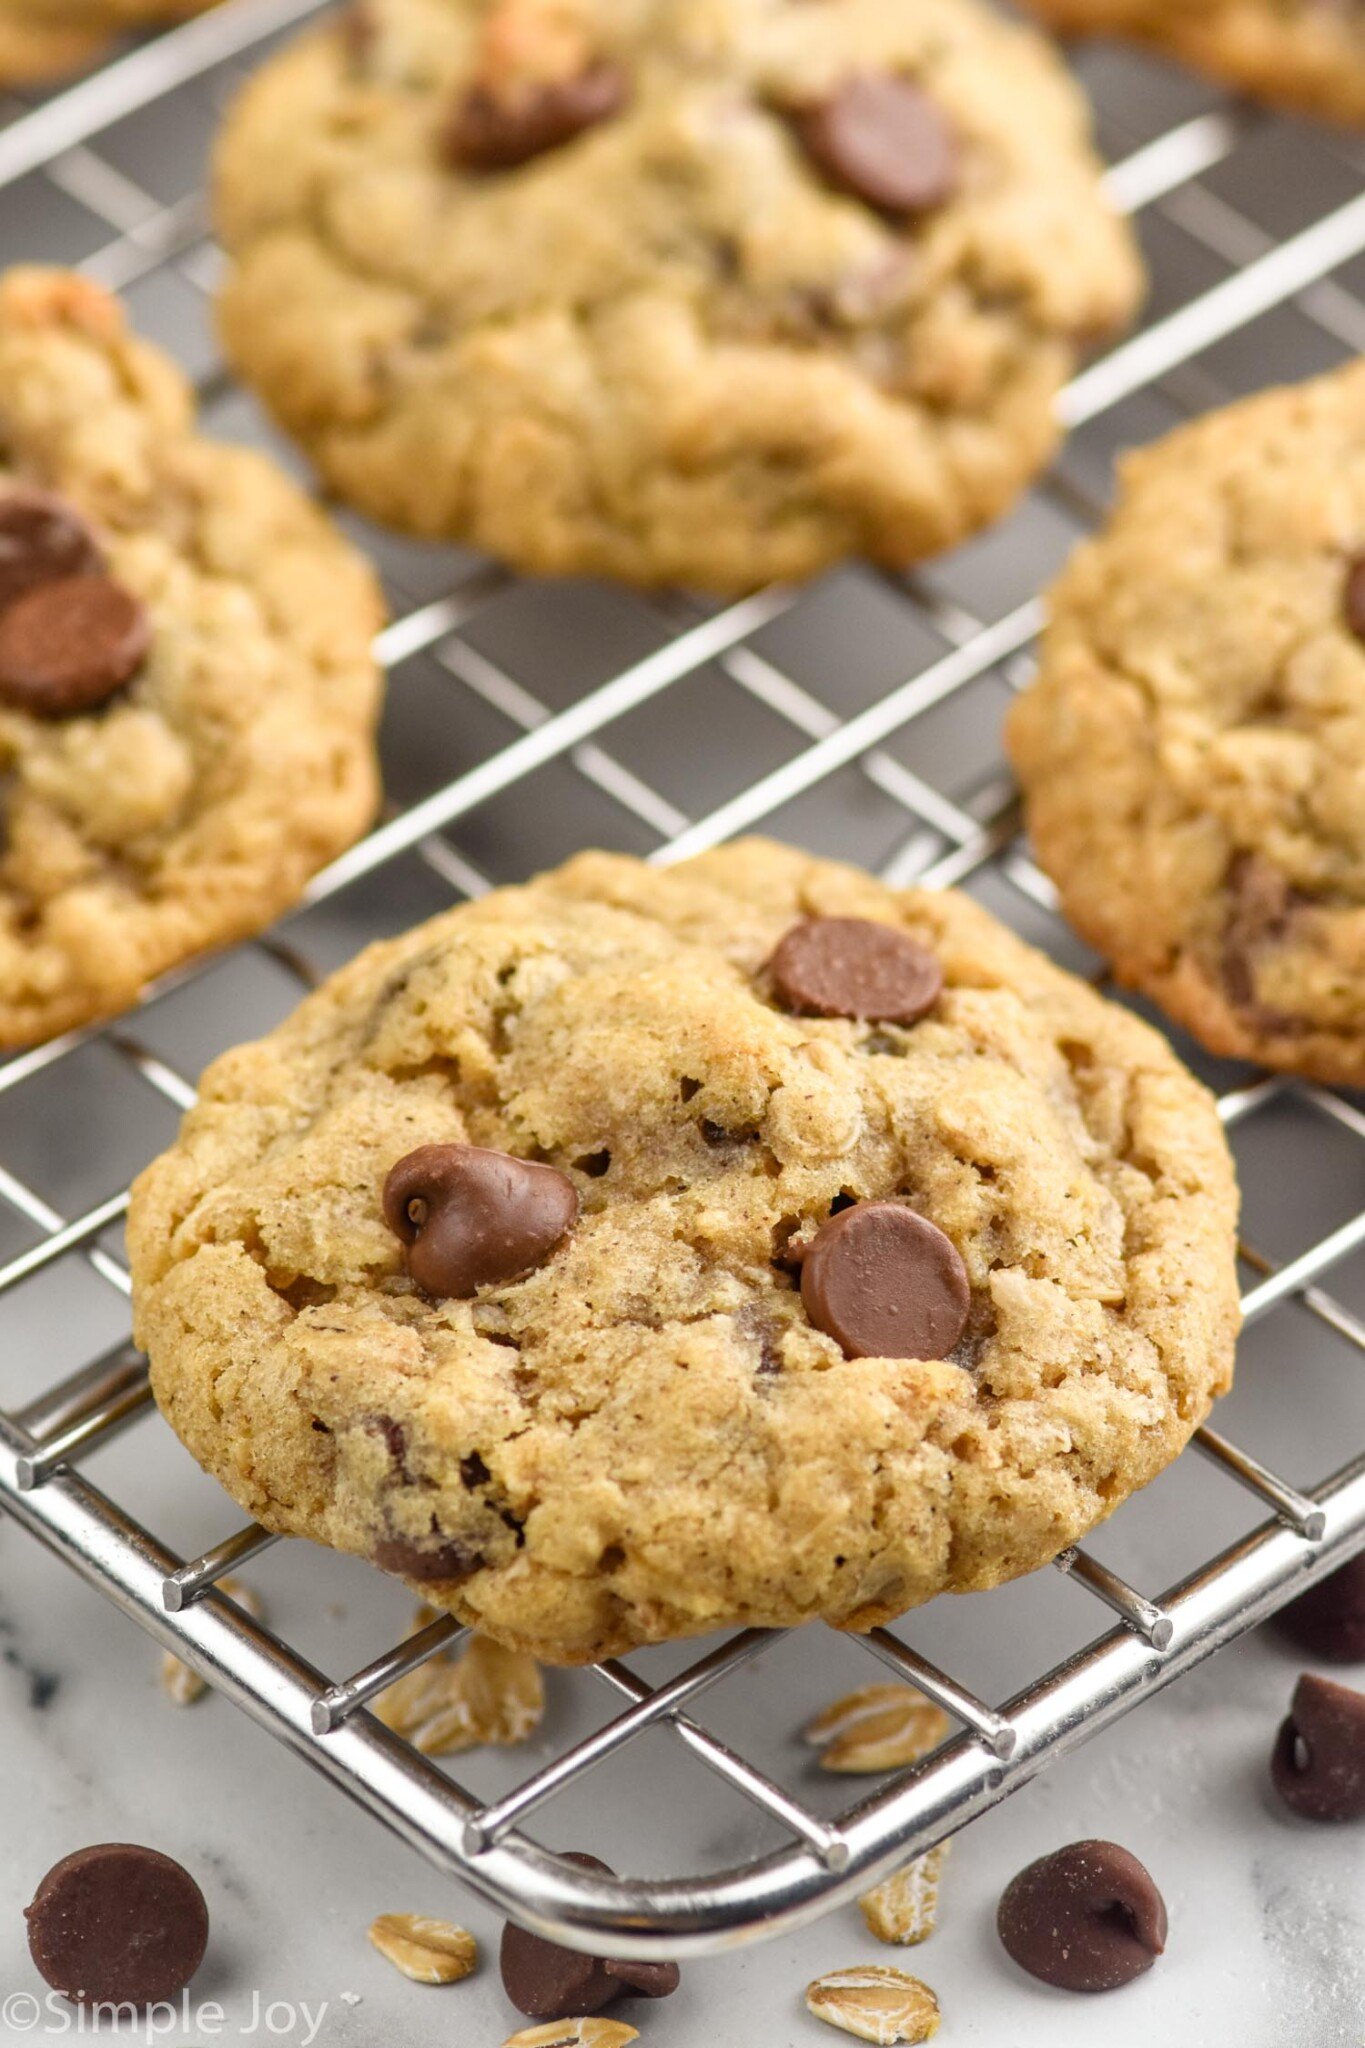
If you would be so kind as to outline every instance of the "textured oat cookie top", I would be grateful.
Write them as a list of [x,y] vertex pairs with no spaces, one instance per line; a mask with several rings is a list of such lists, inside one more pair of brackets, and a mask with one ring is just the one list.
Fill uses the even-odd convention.
[[[124,1006],[146,981],[188,955],[261,926],[294,899],[307,876],[363,829],[377,800],[372,740],[379,684],[369,645],[381,612],[370,571],[296,487],[259,455],[206,442],[195,434],[188,386],[167,358],[129,335],[118,304],[89,282],[59,271],[15,270],[0,278],[0,586],[5,586],[16,508],[43,493],[88,539],[109,583],[139,608],[147,652],[126,685],[79,715],[32,715],[0,676],[0,759],[5,775],[0,871],[0,1043],[26,1042]],[[5,601],[0,628],[6,659],[18,632],[18,606]],[[41,654],[55,657],[54,628]]]
[[379,516],[425,534],[462,536],[541,572],[592,571],[729,588],[811,571],[850,550],[900,562],[945,546],[1002,509],[1051,448],[1053,400],[1082,343],[1102,337],[1130,313],[1139,281],[1130,239],[1100,197],[1082,98],[1040,36],[1005,23],[976,0],[359,0],[359,9],[266,65],[231,113],[218,155],[218,220],[231,255],[221,317],[230,354],[343,493]]
[[1133,35],[1170,50],[1214,75],[1276,100],[1350,122],[1365,122],[1365,7],[1360,0],[1027,0],[1034,10],[1057,27],[1068,30],[1111,30]]
[[1104,535],[1081,550],[1055,590],[1039,681],[1014,708],[1009,742],[1027,794],[1030,832],[1071,918],[1127,979],[1148,989],[1215,1049],[1348,1082],[1365,1082],[1365,567],[1365,363],[1298,388],[1274,391],[1202,420],[1125,464],[1118,506]]
[[[872,1624],[940,1591],[990,1585],[1047,1560],[1172,1458],[1229,1380],[1235,1317],[1232,1174],[1213,1105],[1154,1032],[1030,950],[963,896],[891,893],[854,871],[750,841],[665,872],[592,853],[524,888],[503,890],[362,954],[270,1037],[212,1066],[178,1142],[137,1184],[130,1225],[137,1322],[163,1412],[203,1464],[266,1524],[403,1566],[431,1599],[504,1641],[565,1662],[734,1622]],[[416,1147],[467,1142],[550,1164],[577,1190],[578,1218],[528,1275],[461,1300],[419,1292],[381,1204],[386,1179]],[[950,1355],[930,1361],[849,1355],[807,1315],[793,1254],[817,1232],[875,1199],[907,1205],[952,1240],[969,1281],[966,1327]],[[910,1026],[790,1014],[765,963],[796,921],[813,916],[870,918],[912,935],[938,955],[946,985],[926,1015]]]

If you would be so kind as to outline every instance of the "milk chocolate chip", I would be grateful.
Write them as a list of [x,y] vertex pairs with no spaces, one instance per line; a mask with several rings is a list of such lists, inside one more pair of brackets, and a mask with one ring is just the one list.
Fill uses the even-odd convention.
[[880,210],[898,214],[919,214],[941,206],[956,192],[959,176],[959,150],[956,136],[944,112],[917,84],[902,76],[862,72],[850,77],[825,99],[796,113],[796,130],[806,151],[831,182]]
[[412,1279],[426,1293],[437,1298],[470,1298],[483,1286],[509,1282],[533,1270],[549,1256],[575,1222],[579,1203],[573,1183],[556,1168],[466,1144],[424,1145],[401,1159],[388,1175],[382,1196],[386,1221],[407,1246],[407,1268]]
[[896,1202],[867,1202],[841,1211],[822,1226],[801,1259],[801,1296],[811,1323],[839,1343],[847,1358],[866,1356],[926,1360],[945,1358],[963,1334],[970,1307],[970,1286],[963,1260],[945,1233],[914,1211]]
[[804,920],[785,934],[766,967],[778,1003],[791,1013],[911,1025],[932,1008],[942,990],[942,970],[934,953],[895,926],[857,918],[829,917]]
[[0,697],[38,717],[64,717],[97,707],[131,680],[146,657],[151,630],[145,607],[127,591],[101,574],[80,574],[37,583],[0,611]]
[[76,2003],[145,2006],[175,1999],[193,1977],[205,1954],[209,1928],[207,1907],[197,1883],[178,1863],[151,1848],[114,1842],[81,1849],[56,1864],[43,1879],[25,1916],[32,1959],[47,1983]]
[[1026,1867],[1010,1882],[1001,1899],[997,1916],[998,1933],[1007,1952],[1023,1969],[1051,1986],[1076,1991],[1104,1991],[1122,1986],[1149,1969],[1166,1944],[1167,1916],[1164,1903],[1146,1868],[1122,1846],[1103,1840],[1085,1840],[1068,1845]]
[[1271,1760],[1271,1779],[1281,1798],[1299,1816],[1324,1822],[1365,1819],[1365,1694],[1313,1674],[1303,1674],[1296,1687],[1288,1716],[1280,1727]]
[[1275,1619],[1279,1629],[1315,1657],[1337,1663],[1365,1662],[1365,1553],[1361,1554],[1289,1603]]
[[[632,1996],[664,1997],[676,1990],[681,1977],[677,1964],[599,1958],[573,1951],[508,1923],[504,1930],[500,1954],[500,1970],[506,1995],[519,2011],[533,2018],[554,2019],[593,2015],[615,1999]],[[564,1855],[563,1860],[603,1874],[611,1874],[609,1866],[592,1856],[576,1852]]]
[[98,574],[103,566],[99,549],[87,524],[65,500],[53,493],[30,486],[19,486],[0,495],[0,609],[40,583],[78,575]]
[[1357,638],[1365,642],[1365,555],[1361,555],[1348,564],[1343,597],[1344,613],[1348,627]]
[[518,92],[499,95],[477,86],[464,96],[447,126],[444,145],[447,158],[458,167],[484,173],[511,169],[566,143],[618,112],[628,94],[625,75],[617,66],[600,60],[569,78],[525,85]]

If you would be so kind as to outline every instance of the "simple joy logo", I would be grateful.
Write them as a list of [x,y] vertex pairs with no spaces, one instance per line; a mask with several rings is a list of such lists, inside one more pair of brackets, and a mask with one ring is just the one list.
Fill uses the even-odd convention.
[[106,2002],[74,2005],[55,1990],[41,1996],[22,1990],[0,2000],[0,2026],[7,2037],[25,2035],[81,2037],[119,2028],[121,2038],[153,2045],[175,2035],[207,2041],[224,2040],[289,2044],[289,2048],[313,2048],[328,2014],[328,2003],[266,1999],[260,1992],[253,1992],[244,2011],[232,2014],[214,2001],[193,2002],[186,1991],[178,2001],[160,2001],[144,2007]]

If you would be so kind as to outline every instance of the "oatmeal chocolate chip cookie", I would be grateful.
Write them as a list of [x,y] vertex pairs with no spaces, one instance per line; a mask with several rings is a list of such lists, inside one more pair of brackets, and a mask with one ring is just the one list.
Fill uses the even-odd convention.
[[[1229,1382],[1236,1317],[1233,1176],[1213,1104],[1152,1030],[1031,950],[963,896],[892,892],[857,872],[755,840],[664,871],[591,853],[525,887],[501,890],[362,954],[270,1036],[215,1063],[176,1144],[137,1183],[130,1222],[137,1327],[164,1414],[201,1462],[266,1525],[372,1558],[502,1643],[567,1663],[736,1623],[873,1625],[941,1591],[989,1586],[1045,1562],[1168,1463]],[[822,1015],[805,1014],[789,934],[836,923],[819,986]],[[928,955],[942,980],[929,1006],[904,1023],[892,952],[922,991]]]
[[1365,122],[1365,0],[1026,0],[1047,22],[1064,31],[1110,31],[1136,37],[1173,53],[1213,75],[1273,100],[1350,123]]
[[1106,533],[1081,549],[1055,589],[1038,681],[1014,707],[1008,733],[1038,857],[1058,885],[1067,914],[1127,983],[1145,989],[1214,1051],[1346,1084],[1365,1084],[1365,362],[1298,388],[1273,391],[1199,421],[1125,464],[1119,501]]
[[181,19],[210,4],[212,0],[0,0],[0,86],[30,83],[72,71],[92,60],[109,42],[136,29],[156,23]]
[[218,153],[217,213],[230,258],[220,317],[230,356],[343,496],[401,529],[470,541],[537,573],[592,573],[729,590],[811,573],[852,552],[898,565],[947,546],[1002,512],[1055,443],[1054,399],[1081,349],[1128,318],[1140,283],[1131,238],[1101,197],[1082,99],[1041,36],[1002,21],[975,0],[357,0],[357,9],[264,66],[231,113]]
[[0,1045],[30,1042],[125,1007],[148,981],[190,955],[260,928],[295,899],[307,876],[361,832],[377,802],[373,734],[380,685],[369,645],[382,613],[369,569],[292,483],[256,454],[203,441],[194,431],[190,392],[170,361],[128,334],[118,304],[89,282],[66,273],[28,268],[0,276],[0,756],[5,776],[0,874]]

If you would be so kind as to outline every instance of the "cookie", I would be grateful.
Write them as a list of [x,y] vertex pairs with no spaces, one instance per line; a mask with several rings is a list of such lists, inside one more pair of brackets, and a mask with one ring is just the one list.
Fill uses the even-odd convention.
[[269,1037],[217,1061],[175,1145],[138,1180],[129,1221],[136,1321],[162,1411],[197,1458],[265,1525],[371,1558],[498,1641],[567,1663],[730,1625],[825,1621],[862,1630],[942,1591],[988,1587],[1047,1561],[1172,1459],[1230,1379],[1236,1311],[1233,1174],[1213,1103],[1151,1029],[1033,951],[962,895],[891,892],[856,871],[753,840],[665,870],[591,853],[525,887],[500,890],[361,954]]
[[63,272],[23,268],[0,277],[0,750],[6,774],[0,877],[0,1044],[29,1043],[125,1007],[150,980],[191,955],[259,929],[296,899],[308,876],[364,829],[378,801],[373,739],[380,684],[369,645],[382,613],[372,573],[296,486],[257,454],[208,442],[195,434],[190,390],[170,360],[130,335],[117,303],[88,281]]
[[142,26],[181,19],[207,5],[211,0],[0,0],[0,86],[28,84],[60,76],[87,65],[108,43]]
[[1140,283],[1131,238],[1101,197],[1082,98],[1042,39],[968,0],[399,0],[359,0],[359,11],[309,35],[253,78],[229,118],[217,155],[217,216],[229,256],[220,320],[229,356],[343,497],[400,529],[472,542],[534,573],[588,573],[731,590],[810,574],[852,552],[897,565],[950,545],[1001,512],[1045,460],[1055,441],[1054,400],[1082,348],[1124,323]]
[[1365,1083],[1365,363],[1297,388],[1273,391],[1203,419],[1125,463],[1118,505],[1104,534],[1082,548],[1054,591],[1037,682],[1013,708],[1008,734],[1038,858],[1058,885],[1066,914],[1128,984],[1145,990],[1214,1051],[1335,1082]]
[[1132,36],[1169,51],[1217,78],[1275,101],[1349,123],[1365,122],[1365,9],[1360,0],[1026,0],[1033,10],[1056,28],[1070,32],[1107,31]]

